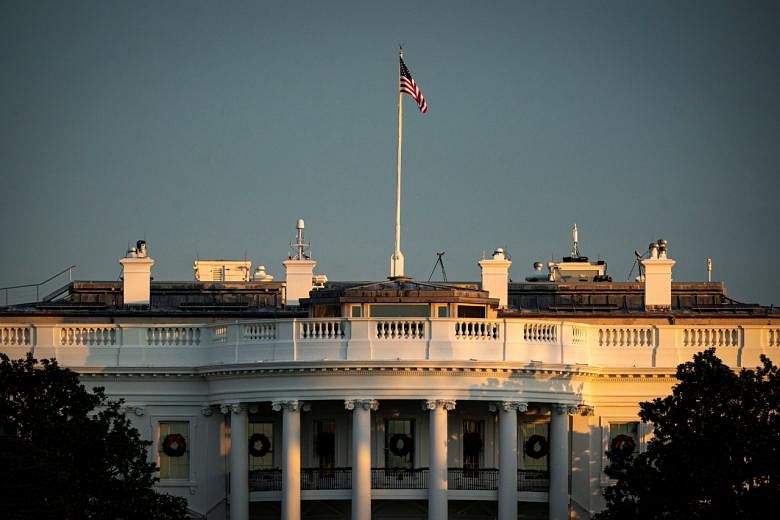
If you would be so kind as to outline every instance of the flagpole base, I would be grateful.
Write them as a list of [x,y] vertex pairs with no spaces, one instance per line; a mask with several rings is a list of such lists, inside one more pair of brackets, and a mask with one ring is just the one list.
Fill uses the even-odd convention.
[[404,276],[404,258],[403,254],[399,250],[391,256],[390,263],[390,276],[391,278]]

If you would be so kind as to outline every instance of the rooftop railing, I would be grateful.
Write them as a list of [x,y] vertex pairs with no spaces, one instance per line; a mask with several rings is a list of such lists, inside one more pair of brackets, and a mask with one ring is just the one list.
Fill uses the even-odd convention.
[[[685,325],[622,325],[510,318],[500,319],[407,319],[337,318],[333,319],[290,319],[239,321],[209,324],[175,323],[146,326],[130,323],[80,323],[56,324],[0,323],[0,350],[18,358],[31,349],[38,358],[57,357],[64,366],[139,366],[202,366],[280,361],[401,360],[515,362],[613,367],[676,367],[680,360],[689,359],[693,353],[709,347],[717,347],[719,356],[732,367],[756,366],[762,353],[770,354],[780,347],[780,331],[777,324]],[[111,349],[119,349],[112,355],[107,355]]]

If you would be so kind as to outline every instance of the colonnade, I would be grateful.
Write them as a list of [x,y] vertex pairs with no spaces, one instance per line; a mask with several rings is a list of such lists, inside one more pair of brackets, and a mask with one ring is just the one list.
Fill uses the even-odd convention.
[[[345,409],[353,413],[352,452],[352,520],[364,520],[371,517],[371,412],[378,409],[378,401],[371,399],[352,399],[345,401]],[[423,400],[423,408],[429,411],[429,463],[428,516],[429,520],[446,520],[448,507],[447,426],[447,413],[455,409],[456,400]],[[301,402],[297,400],[272,401],[272,410],[282,412],[283,435],[281,512],[284,520],[301,520]],[[527,411],[528,403],[521,401],[503,401],[498,403],[499,423],[499,454],[498,519],[503,520],[516,520],[518,501],[517,460],[518,414]],[[549,520],[567,520],[569,508],[568,480],[569,474],[569,415],[578,411],[576,406],[561,404],[551,404],[549,451]],[[247,411],[245,405],[234,403],[221,406],[221,411],[230,421],[230,520],[249,520],[249,511]]]

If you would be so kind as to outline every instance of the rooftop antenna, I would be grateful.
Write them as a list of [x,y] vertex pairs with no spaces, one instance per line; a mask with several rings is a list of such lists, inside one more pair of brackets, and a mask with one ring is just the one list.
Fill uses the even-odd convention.
[[578,228],[576,222],[572,228],[572,245],[571,254],[573,258],[579,257],[578,242]]
[[304,242],[304,220],[299,217],[296,227],[296,237],[295,242],[290,242],[290,248],[293,253],[290,259],[301,260],[307,260],[311,256],[306,254],[305,250],[310,248],[311,244]]
[[708,256],[706,263],[707,270],[708,282],[712,282],[712,259]]
[[443,257],[445,253],[444,251],[439,251],[441,252],[436,252],[437,260],[428,279],[429,283],[432,278],[437,266],[440,266],[442,273],[443,281],[447,283],[447,278],[445,269],[443,261]]
[[640,280],[644,280],[643,267],[641,261],[645,255],[641,253],[637,250],[635,250],[634,253],[635,258],[630,271],[627,276],[626,280],[629,281],[631,280],[631,276],[635,267],[638,268],[639,278]]

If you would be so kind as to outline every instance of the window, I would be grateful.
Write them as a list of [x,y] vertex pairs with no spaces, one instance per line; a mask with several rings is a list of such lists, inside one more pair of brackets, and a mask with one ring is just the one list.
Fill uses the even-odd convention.
[[549,423],[521,423],[521,432],[520,465],[521,469],[529,471],[548,471],[549,435]]
[[636,420],[629,422],[611,422],[609,425],[609,443],[606,450],[622,449],[629,450],[634,453],[639,453],[639,424]]
[[270,469],[274,467],[273,461],[274,445],[273,422],[250,422],[248,426],[249,434],[249,470]]
[[320,469],[325,470],[332,470],[335,466],[335,419],[326,419],[315,421],[315,443],[314,452],[317,457]]
[[385,468],[413,469],[414,465],[414,424],[413,420],[407,419],[390,419],[386,421],[385,434]]
[[449,317],[449,310],[447,306],[441,306],[437,307],[437,317],[440,318],[445,318]]
[[484,421],[466,419],[463,423],[463,435],[462,439],[463,461],[463,466],[464,470],[474,470],[481,467],[483,448],[483,441]]
[[354,318],[358,318],[362,317],[362,307],[359,305],[355,305],[351,306],[351,317]]
[[371,317],[416,317],[427,318],[430,314],[429,306],[427,304],[423,305],[401,305],[379,304],[377,305],[371,305],[370,312]]
[[458,318],[485,318],[485,306],[467,305],[458,305],[457,312]]
[[179,479],[184,480],[189,479],[190,451],[189,423],[185,421],[168,421],[159,423],[158,453],[160,470],[160,479]]

